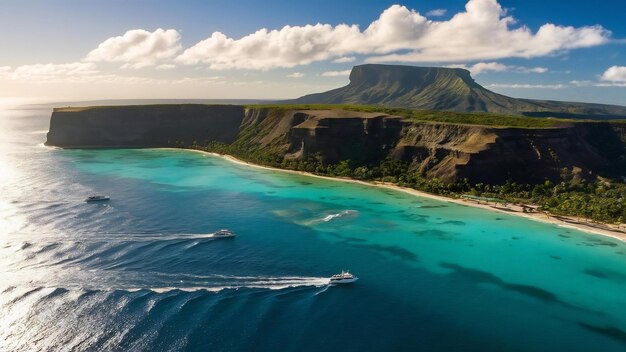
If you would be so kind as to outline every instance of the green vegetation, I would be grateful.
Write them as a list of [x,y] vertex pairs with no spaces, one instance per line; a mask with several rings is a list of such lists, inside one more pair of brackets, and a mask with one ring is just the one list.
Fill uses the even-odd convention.
[[[276,111],[295,110],[342,110],[378,113],[401,116],[416,122],[434,122],[456,124],[463,124],[489,126],[503,128],[507,127],[526,128],[553,128],[566,123],[578,123],[583,122],[587,120],[573,120],[553,118],[534,118],[521,116],[479,112],[470,113],[464,112],[425,110],[398,108],[393,108],[371,105],[327,104],[255,104],[243,106],[247,108],[268,108]],[[75,112],[93,109],[141,108],[146,106],[157,107],[188,106],[220,106],[229,104],[209,104],[187,103],[183,104],[171,103],[164,104],[91,106],[64,107],[54,108],[58,112]],[[611,120],[615,123],[626,123],[626,120]]]
[[[281,151],[277,149],[260,149],[240,141],[230,145],[211,143],[206,146],[193,145],[192,148],[233,156],[252,163],[279,168],[307,172],[327,176],[349,178],[367,181],[375,181],[393,183],[397,185],[444,196],[459,197],[464,194],[492,198],[497,198],[513,204],[537,204],[540,210],[549,212],[557,215],[576,216],[606,223],[626,223],[626,184],[622,182],[611,182],[604,180],[589,182],[575,178],[567,169],[563,170],[560,183],[553,184],[549,181],[535,185],[510,182],[501,185],[471,184],[464,180],[453,183],[446,183],[436,178],[428,178],[415,170],[411,170],[408,163],[388,158],[375,165],[359,165],[349,160],[343,160],[338,163],[325,165],[319,155],[297,160],[285,160]],[[247,133],[255,134],[251,128]]]
[[564,119],[546,118],[533,118],[520,116],[489,113],[470,113],[445,111],[422,110],[399,108],[390,108],[379,106],[368,105],[328,104],[303,104],[299,105],[277,104],[271,105],[248,105],[245,107],[254,108],[269,108],[279,110],[329,110],[338,109],[362,112],[377,112],[392,115],[402,116],[414,121],[429,122],[438,122],[456,124],[465,124],[501,127],[534,128],[548,128],[557,127],[561,124],[568,123],[580,122],[581,120],[576,121]]
[[560,182],[555,184],[549,181],[536,185],[522,185],[510,182],[503,185],[475,185],[470,189],[470,193],[485,196],[499,197],[512,203],[535,204],[539,206],[541,210],[557,215],[574,216],[602,222],[620,224],[626,222],[626,184],[617,182],[611,182],[604,180],[598,180],[591,182],[573,179],[567,170],[564,170],[565,177]]

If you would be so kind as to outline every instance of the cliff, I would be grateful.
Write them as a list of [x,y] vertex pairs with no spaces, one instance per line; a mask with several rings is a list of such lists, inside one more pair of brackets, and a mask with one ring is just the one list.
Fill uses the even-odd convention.
[[626,130],[623,124],[602,122],[561,123],[552,128],[505,128],[493,126],[469,125],[419,121],[415,119],[381,113],[340,110],[317,110],[278,108],[245,108],[240,106],[170,105],[69,108],[54,110],[46,144],[64,147],[96,147],[119,146],[148,147],[190,146],[195,142],[202,147],[214,142],[229,146],[243,157],[262,154],[284,163],[314,158],[325,164],[334,164],[348,159],[354,167],[377,165],[389,158],[407,162],[410,171],[445,181],[456,181],[466,178],[472,183],[501,183],[511,180],[521,183],[539,183],[547,179],[558,180],[563,167],[573,171],[580,177],[591,178],[598,176],[618,177],[626,174]]
[[563,168],[571,170],[581,178],[592,179],[599,175],[614,177],[626,174],[623,161],[626,150],[623,143],[609,124],[601,123],[572,124],[556,128],[534,129],[506,128],[460,125],[430,124],[413,124],[405,128],[403,136],[394,151],[397,158],[411,163],[411,168],[430,177],[435,177],[447,181],[466,179],[473,183],[499,184],[510,180],[520,183],[540,183],[546,180],[558,181]]
[[347,86],[321,93],[312,94],[284,102],[294,104],[343,104],[376,105],[388,107],[467,112],[486,112],[544,117],[609,119],[626,117],[626,107],[610,105],[519,99],[508,97],[491,91],[476,83],[467,70],[456,68],[424,67],[393,65],[366,64],[354,67],[349,75],[350,82]]
[[190,145],[195,142],[204,145],[212,140],[230,144],[236,139],[243,116],[243,106],[226,105],[178,104],[180,105],[151,105],[119,106],[72,108],[57,108],[53,110],[46,145],[68,147],[105,147],[126,146],[130,147],[165,146],[173,146],[179,144]]

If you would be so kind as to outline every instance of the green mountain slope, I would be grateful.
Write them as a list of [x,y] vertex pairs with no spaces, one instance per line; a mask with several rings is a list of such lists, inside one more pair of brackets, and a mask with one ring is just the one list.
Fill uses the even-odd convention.
[[590,118],[603,119],[622,118],[626,117],[626,107],[621,106],[521,99],[513,98],[492,92],[475,82],[467,70],[455,68],[420,67],[410,66],[367,64],[354,67],[350,75],[350,82],[347,86],[325,92],[308,95],[284,102],[294,104],[352,104],[434,110],[446,110],[462,112],[486,112],[544,117]]

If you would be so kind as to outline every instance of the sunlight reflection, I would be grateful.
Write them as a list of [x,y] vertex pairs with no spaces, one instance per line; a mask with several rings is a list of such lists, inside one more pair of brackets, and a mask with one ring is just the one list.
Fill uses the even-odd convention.
[[[16,155],[11,153],[11,149],[10,142],[14,136],[8,136],[12,130],[13,114],[4,107],[0,105],[0,118],[2,122],[0,125],[0,150],[3,150],[0,154],[0,227],[1,231],[0,235],[5,235],[13,233],[24,226],[25,219],[17,215],[18,210],[16,206],[11,203],[12,195],[14,191],[13,186],[19,179],[21,175],[18,169],[19,160],[16,160]],[[6,101],[0,99],[0,103]]]

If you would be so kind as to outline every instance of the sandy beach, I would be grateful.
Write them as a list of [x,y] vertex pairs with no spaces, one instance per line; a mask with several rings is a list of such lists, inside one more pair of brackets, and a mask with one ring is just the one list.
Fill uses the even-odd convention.
[[[221,154],[193,149],[182,149],[184,150],[206,154],[218,157],[240,165],[262,169],[294,174],[317,178],[343,182],[355,183],[367,186],[378,187],[395,190],[413,195],[462,205],[524,217],[532,220],[539,221],[556,225],[566,228],[574,229],[588,233],[609,237],[626,242],[626,232],[619,229],[616,225],[600,223],[593,223],[588,220],[577,218],[550,214],[546,212],[524,212],[523,207],[519,205],[509,204],[505,205],[488,203],[484,201],[480,201],[462,198],[453,198],[436,195],[406,187],[397,186],[397,185],[379,182],[370,182],[346,178],[325,176],[310,173],[301,171],[283,169],[259,165],[247,162],[228,155]],[[182,150],[179,148],[159,148],[161,149]],[[623,224],[622,227],[626,228]]]

